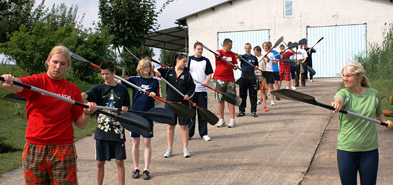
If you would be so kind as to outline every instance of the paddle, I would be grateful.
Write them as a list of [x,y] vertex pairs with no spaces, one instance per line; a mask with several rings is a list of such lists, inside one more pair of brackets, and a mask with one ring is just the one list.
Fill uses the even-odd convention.
[[310,54],[312,49],[322,40],[325,38],[323,37],[322,37],[309,49],[308,53]]
[[[133,56],[136,60],[140,60],[137,56],[132,53],[127,47],[124,47],[129,54]],[[162,66],[163,67],[169,68],[170,67],[166,65],[161,63],[162,62],[159,62],[151,58],[151,62],[152,60],[153,62],[158,64]]]
[[262,58],[264,58],[276,47],[282,42],[283,42],[283,38],[284,39],[282,35],[275,43],[273,47],[271,48],[270,49]]
[[[128,112],[136,113],[136,114],[148,116],[149,117],[154,121],[161,123],[171,123],[175,121],[174,116],[170,116],[174,113],[172,111],[164,108],[154,108],[156,107],[152,108],[148,111],[147,112],[132,110],[128,110]],[[117,111],[121,112],[121,108],[108,107],[102,106],[97,106],[98,109],[104,109],[108,110]]]
[[[214,125],[218,122],[219,118],[213,113],[207,109],[203,108],[201,108],[189,99],[187,101],[198,110],[198,112],[209,124]],[[161,79],[170,87],[174,90],[180,95],[183,97],[186,96],[181,92],[169,82],[164,78],[161,77],[161,76],[157,76]],[[156,73],[154,70],[153,72],[156,74]]]
[[295,61],[290,59],[283,59],[283,62],[291,66],[295,66]]
[[18,94],[11,93],[9,94],[7,94],[4,98],[5,100],[19,103],[26,103],[26,99],[23,98],[23,97],[16,95]]
[[[243,72],[244,77],[245,77],[249,80],[251,80],[255,78],[255,76],[254,71],[246,71],[240,68],[236,68]],[[204,45],[202,43],[203,48],[204,48],[215,55],[217,57],[218,57],[229,64],[234,68],[235,68],[235,65],[221,56],[220,56],[215,52],[210,49]]]
[[[262,74],[263,77],[267,79],[269,79],[272,75],[273,74],[266,71],[262,71],[261,69],[257,68],[257,70],[259,70]],[[248,61],[241,57],[240,60],[254,67],[255,66]]]
[[[327,105],[316,101],[314,97],[309,95],[305,94],[295,91],[287,89],[279,89],[281,90],[272,91],[271,93],[275,96],[277,96],[284,99],[299,101],[310,104],[322,107],[327,109],[334,110],[336,109],[333,106]],[[371,118],[355,113],[341,109],[339,112],[363,119],[367,120],[371,122],[385,126],[388,126],[388,124],[384,122]]]
[[[176,102],[168,102],[160,98],[161,97],[154,96],[156,99],[164,103],[177,115],[186,119],[190,119],[194,116],[195,112],[195,111],[188,107],[184,105],[180,104]],[[131,83],[116,75],[114,77],[122,81],[122,83],[128,84],[129,85],[134,88],[135,88],[139,91],[143,92],[149,95],[151,93]],[[71,52],[71,57],[75,58],[77,60],[88,63],[94,67],[98,69],[99,69],[99,66],[87,60],[75,53]]]
[[[206,87],[222,95],[225,101],[226,101],[236,106],[239,106],[241,103],[242,99],[236,95],[228,92],[222,92],[207,85]],[[199,82],[194,79],[194,81],[199,83],[201,84],[203,84]]]
[[[119,115],[112,114],[101,110],[97,110],[96,112],[103,114],[116,119],[121,123],[123,127],[132,132],[140,134],[145,136],[149,136],[150,134],[150,126],[148,122],[143,118],[135,114],[131,113],[127,113]],[[33,91],[41,93],[66,102],[70,103],[74,105],[80,106],[84,108],[88,108],[89,106],[79,102],[63,97],[51,92],[32,86],[17,81],[13,81],[13,84]],[[4,77],[0,77],[0,80],[4,81]]]

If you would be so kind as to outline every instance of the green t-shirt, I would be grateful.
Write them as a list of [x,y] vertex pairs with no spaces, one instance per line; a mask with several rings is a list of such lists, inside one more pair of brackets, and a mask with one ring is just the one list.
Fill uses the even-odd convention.
[[[375,124],[369,121],[359,118],[345,114],[340,113],[339,116],[340,122],[340,126],[338,135],[337,140],[337,149],[345,151],[356,152],[373,150],[378,148],[378,139]],[[367,117],[374,118],[378,115],[382,114],[382,106],[380,102],[380,95],[377,90],[370,88],[366,88],[366,92],[362,94],[354,94],[350,92],[347,88],[343,88],[336,93],[334,99],[338,98],[343,100],[344,102],[342,109],[356,113]]]

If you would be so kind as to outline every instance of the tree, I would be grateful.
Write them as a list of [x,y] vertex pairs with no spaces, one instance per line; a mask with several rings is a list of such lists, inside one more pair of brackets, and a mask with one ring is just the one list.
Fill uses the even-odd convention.
[[[127,75],[132,76],[137,75],[136,68],[139,61],[132,56],[127,52],[123,52],[122,54],[121,52],[121,58],[123,59],[122,64],[122,66],[124,66],[126,70],[127,71],[125,71]],[[153,51],[153,49],[146,47],[140,48],[132,47],[127,49],[131,50],[130,51],[140,59],[145,58],[143,57],[148,57],[152,58],[154,56]]]
[[175,56],[177,53],[176,51],[166,50],[161,50],[160,58],[160,62],[161,62],[166,65],[169,66],[173,66],[174,61],[175,57]]

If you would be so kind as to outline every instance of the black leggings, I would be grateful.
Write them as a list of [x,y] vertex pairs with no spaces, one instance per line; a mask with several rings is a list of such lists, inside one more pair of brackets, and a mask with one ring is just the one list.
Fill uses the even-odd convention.
[[359,170],[361,185],[375,185],[377,181],[377,176],[379,160],[379,154],[378,149],[362,152],[352,152],[337,150],[337,156],[338,166],[341,182],[344,185],[357,185],[357,173]]

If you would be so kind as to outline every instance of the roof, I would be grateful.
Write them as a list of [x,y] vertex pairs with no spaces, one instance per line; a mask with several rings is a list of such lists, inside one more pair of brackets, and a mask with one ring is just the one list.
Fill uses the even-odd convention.
[[156,32],[152,32],[147,36],[145,37],[145,41],[144,45],[149,47],[160,48],[162,49],[176,51],[181,52],[185,52],[188,47],[188,29],[184,27],[178,26],[174,27],[157,31]]
[[175,23],[180,25],[187,26],[186,18],[187,20],[187,18],[201,13],[207,11],[212,10],[214,11],[216,7],[218,7],[228,3],[231,4],[235,0],[228,0],[213,6],[196,12],[188,15],[184,17],[177,19]]

